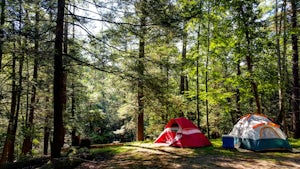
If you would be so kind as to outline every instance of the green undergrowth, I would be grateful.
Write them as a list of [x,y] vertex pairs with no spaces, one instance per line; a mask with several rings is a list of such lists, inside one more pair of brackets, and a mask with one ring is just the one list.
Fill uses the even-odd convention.
[[300,149],[300,139],[296,139],[290,138],[288,140],[292,147],[293,148]]

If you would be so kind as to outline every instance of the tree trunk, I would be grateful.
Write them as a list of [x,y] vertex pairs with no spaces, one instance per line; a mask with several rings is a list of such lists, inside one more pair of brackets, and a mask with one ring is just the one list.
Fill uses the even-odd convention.
[[3,49],[4,37],[4,35],[5,37],[3,28],[5,21],[5,8],[6,2],[5,0],[1,0],[1,4],[0,6],[1,6],[0,27],[0,72],[2,69],[2,65]]
[[[205,89],[206,97],[205,101],[206,113],[207,132],[207,135],[209,139],[210,137],[210,132],[209,115],[209,110],[208,103],[209,105],[208,98],[208,68],[210,52],[210,22],[208,19],[207,30],[207,51],[205,65]],[[211,8],[209,3],[208,6],[209,4],[208,9],[208,15],[209,17],[210,13]]]
[[[278,15],[278,0],[276,0],[275,20],[276,40],[276,45],[278,69],[278,87],[279,85],[278,94],[278,102],[279,108],[277,116],[277,122],[283,125],[286,133],[285,114],[285,96],[284,77],[285,76],[284,74],[283,63],[282,63],[284,59],[282,59],[280,47],[281,23],[282,17],[279,18],[281,19],[278,19],[279,16],[283,16],[282,15]],[[285,13],[285,7],[282,8],[284,9],[282,13]],[[285,5],[285,4],[286,3],[282,4]]]
[[75,88],[74,84],[72,84],[72,88],[71,103],[71,115],[73,122],[72,130],[71,135],[71,142],[72,142],[71,144],[72,146],[76,146],[77,141],[76,138],[76,133],[75,118],[75,104],[76,106],[75,99]]
[[[296,33],[295,33],[293,33],[291,38],[292,42],[292,48],[293,52],[292,61],[293,83],[292,103],[293,121],[294,138],[300,138],[300,131],[299,106],[300,99],[299,96],[299,67],[298,63],[299,59],[298,48],[298,37]],[[297,13],[296,0],[291,0],[292,14],[291,20],[292,24],[292,29],[296,32],[297,26]]]
[[146,32],[145,25],[146,27],[145,8],[143,3],[145,2],[141,1],[142,5],[141,4],[142,15],[140,19],[141,27],[140,26],[139,43],[139,51],[138,70],[139,77],[138,80],[138,94],[137,98],[138,102],[138,108],[137,127],[137,141],[143,141],[144,139],[144,99],[143,101],[144,95],[144,84],[143,80],[144,76],[144,66],[145,48],[145,36]]
[[[236,90],[236,115],[234,123],[235,125],[236,120],[240,118],[242,115],[240,103],[240,91],[238,87]],[[240,64],[240,60],[238,60],[237,65],[237,77],[239,78],[241,74]]]
[[[44,146],[43,153],[44,155],[48,155],[49,137],[50,139],[50,130],[51,130],[49,126],[50,112],[48,109],[48,106],[47,106],[49,103],[49,98],[50,97],[46,96],[45,103],[46,107],[45,108],[47,114],[46,115],[44,125]],[[46,93],[50,93],[49,90],[50,90],[48,86],[48,92]]]
[[247,28],[248,28],[248,23],[244,23],[245,29],[246,27],[245,33],[247,44],[247,53],[246,55],[247,69],[250,75],[250,79],[249,79],[252,90],[254,97],[256,105],[257,108],[256,113],[261,114],[262,112],[261,107],[257,85],[254,80],[253,77],[253,68],[251,54],[251,50],[250,44],[251,46],[249,31]]
[[187,45],[187,33],[185,29],[186,25],[185,20],[183,24],[182,39],[182,63],[181,68],[180,85],[180,94],[184,94],[185,91],[188,91],[188,83],[187,74],[186,76],[184,72],[185,68],[186,61]]
[[284,0],[282,9],[283,17],[283,43],[282,62],[282,82],[284,83],[283,86],[283,94],[282,92],[283,97],[282,108],[284,113],[282,121],[280,121],[283,125],[285,133],[288,135],[288,128],[286,120],[286,116],[285,112],[287,112],[286,108],[289,107],[287,104],[289,102],[287,99],[287,90],[290,83],[287,79],[288,79],[287,74],[288,76],[288,71],[286,63],[287,63],[287,26],[287,19],[286,4],[287,6],[286,0]]
[[[12,154],[8,152],[12,149],[11,148],[13,143],[14,143],[15,133],[13,133],[14,120],[16,112],[17,96],[16,77],[16,70],[15,72],[16,66],[16,58],[15,53],[13,53],[12,63],[12,71],[11,75],[12,81],[12,91],[11,102],[11,106],[9,118],[9,123],[8,125],[6,138],[3,149],[1,158],[0,163],[11,162],[12,162],[12,160],[10,161],[8,160],[12,158],[7,155]],[[16,49],[15,44],[14,42],[14,49]]]
[[64,16],[65,0],[58,0],[57,20],[56,23],[55,42],[54,75],[54,87],[53,91],[54,97],[53,102],[54,100],[54,124],[53,141],[51,147],[51,159],[55,158],[59,158],[61,155],[61,149],[63,145],[64,141],[64,131],[63,116],[65,108],[66,103],[65,78],[63,64],[63,55],[62,50],[63,38]]
[[[77,129],[75,125],[75,113],[76,107],[75,90],[75,86],[73,81],[72,84],[72,88],[71,105],[71,115],[73,120],[73,124],[71,134],[71,140],[72,138],[71,143],[72,141],[71,145],[74,146],[78,146],[79,141],[77,137],[76,139],[76,129]],[[72,38],[75,42],[75,24],[73,19],[72,28]],[[73,9],[73,13],[75,16],[76,9],[74,5]],[[71,55],[75,54],[75,53],[71,51]]]
[[34,64],[33,73],[33,82],[32,88],[30,108],[28,124],[27,125],[27,129],[29,129],[29,133],[28,131],[26,131],[24,140],[22,148],[22,154],[26,155],[26,154],[31,152],[32,148],[32,142],[34,130],[34,122],[33,124],[34,118],[34,114],[36,102],[36,89],[38,74],[38,69],[39,51],[39,33],[38,29],[39,21],[39,13],[37,9],[36,14],[36,18],[35,37],[35,44],[34,48],[35,52]]
[[[18,118],[20,110],[21,102],[22,89],[23,75],[23,70],[24,56],[25,58],[24,53],[20,54],[22,55],[19,62],[19,70],[18,74],[19,78],[17,89],[17,96],[16,109],[16,113],[14,118],[13,133],[13,143],[10,148],[12,148],[11,149],[8,154],[8,159],[9,161],[13,161],[14,159],[15,140],[16,132],[17,132],[18,122]],[[19,40],[19,44],[21,47],[21,40]]]
[[200,103],[199,96],[199,66],[200,50],[200,23],[199,23],[197,35],[197,50],[196,67],[196,104],[197,120],[197,125],[200,130],[200,122],[201,118],[199,103],[200,105],[199,101]]

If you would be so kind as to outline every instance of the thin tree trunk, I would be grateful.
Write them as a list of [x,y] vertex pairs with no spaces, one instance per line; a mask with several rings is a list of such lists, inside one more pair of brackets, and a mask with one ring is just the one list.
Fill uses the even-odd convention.
[[279,22],[281,23],[281,18],[282,18],[281,16],[279,21],[278,16],[279,18],[278,11],[278,0],[276,0],[275,19],[276,37],[276,49],[277,53],[278,73],[278,87],[279,85],[278,94],[278,98],[279,96],[278,102],[279,108],[277,118],[277,122],[283,124],[283,122],[285,118],[285,109],[284,104],[285,106],[284,99],[285,101],[284,96],[285,96],[284,91],[284,84],[283,86],[284,80],[284,72],[282,68],[283,67],[282,62],[281,52],[280,47],[281,24],[279,24]]
[[64,141],[64,131],[63,116],[66,103],[66,95],[64,85],[65,87],[65,80],[63,64],[63,55],[62,50],[63,38],[64,16],[65,0],[58,0],[57,6],[58,4],[57,16],[55,38],[55,47],[54,70],[54,90],[53,88],[54,96],[54,126],[53,141],[51,147],[51,159],[55,158],[59,158],[61,155],[61,149],[63,145]]
[[[283,11],[283,45],[282,62],[282,75],[283,81],[281,82],[285,83],[283,85],[283,93],[282,93],[284,101],[282,103],[282,108],[284,108],[284,110],[282,111],[286,112],[285,108],[290,107],[288,106],[287,105],[288,101],[285,99],[289,98],[287,97],[287,93],[286,89],[287,89],[290,83],[290,82],[287,81],[288,77],[287,78],[288,72],[286,63],[287,57],[286,58],[287,46],[287,25],[286,27],[287,22],[286,1],[287,0],[284,0],[282,11]],[[284,129],[285,132],[288,136],[288,129],[286,119],[286,117],[285,112],[282,121],[282,122]]]
[[[293,33],[291,38],[292,42],[292,49],[293,53],[292,60],[293,83],[292,103],[293,121],[294,138],[300,138],[300,123],[299,114],[300,112],[299,107],[300,103],[299,90],[299,67],[298,63],[299,59],[298,48],[298,37],[296,33]],[[295,31],[297,28],[297,13],[296,0],[291,0],[292,14],[291,20],[292,24],[292,29]]]
[[[15,140],[16,132],[17,132],[18,122],[18,117],[20,112],[22,89],[23,75],[23,69],[24,57],[25,57],[23,52],[19,62],[19,70],[18,75],[19,73],[19,79],[17,89],[17,99],[16,110],[16,114],[14,118],[13,133],[14,133],[13,142],[12,146],[10,147],[11,149],[8,154],[9,158],[8,160],[11,161],[15,160],[14,159]],[[19,41],[21,47],[21,40],[20,42]]]
[[250,75],[250,79],[249,79],[252,90],[254,97],[256,105],[257,108],[256,113],[260,114],[262,113],[260,101],[258,92],[257,85],[254,80],[253,77],[253,68],[251,54],[251,50],[250,34],[248,28],[248,23],[244,23],[245,29],[246,27],[245,33],[247,44],[247,53],[246,55],[247,69]]
[[[75,113],[76,107],[75,90],[75,86],[73,81],[72,83],[72,88],[71,105],[71,115],[73,120],[73,124],[75,124]],[[72,146],[79,146],[76,144],[80,143],[78,141],[78,139],[76,139],[76,129],[77,129],[75,125],[72,128],[71,134],[72,142]],[[75,40],[75,24],[73,19],[72,28],[72,39]],[[76,10],[74,6],[73,9],[73,14],[75,15]],[[72,52],[71,55],[76,53]]]
[[197,38],[197,50],[196,67],[196,104],[197,120],[197,125],[200,130],[200,123],[201,117],[199,103],[200,105],[199,101],[200,103],[199,96],[199,68],[200,48],[200,23],[198,27]]
[[[236,120],[240,118],[242,115],[240,103],[240,91],[238,87],[236,90],[236,112],[235,121],[232,123],[235,124]],[[240,64],[240,60],[238,60],[237,65],[237,77],[239,78],[241,74]]]
[[[256,113],[262,113],[262,111],[259,96],[257,85],[253,78],[253,65],[252,60],[251,41],[251,35],[249,29],[249,14],[245,14],[244,8],[248,8],[247,7],[243,7],[244,4],[243,3],[239,3],[238,11],[240,12],[240,16],[241,17],[243,23],[242,28],[243,28],[245,32],[246,44],[246,52],[245,54],[246,58],[247,70],[249,74],[249,78],[248,80],[251,86],[252,92],[255,100],[257,111],[256,109]],[[252,101],[250,100],[251,101],[250,104],[252,104]]]
[[[75,123],[75,104],[76,106],[75,97],[75,89],[74,82],[71,87],[72,87],[71,102],[71,115],[73,122],[74,125]],[[76,126],[72,126],[71,139],[72,143],[70,144],[73,146],[79,146],[75,144],[77,143],[76,136]]]
[[[209,115],[209,109],[208,104],[209,104],[208,100],[207,96],[208,98],[208,68],[210,52],[210,21],[208,21],[207,30],[207,52],[205,66],[205,87],[206,97],[205,101],[206,113],[207,132],[208,138],[210,138],[210,132]],[[208,10],[208,15],[210,15],[210,8],[211,8],[209,5]]]
[[282,82],[281,59],[280,42],[280,28],[278,22],[279,22],[278,17],[278,0],[276,0],[275,7],[275,24],[276,38],[276,42],[277,60],[277,65],[278,73],[277,71],[278,77],[278,85],[279,87],[278,92],[279,100],[278,98],[279,111],[278,118],[280,122],[282,119],[282,99],[283,101],[282,92]]
[[185,91],[188,91],[188,83],[187,74],[186,76],[184,72],[186,61],[187,45],[187,33],[185,29],[186,25],[185,20],[183,24],[182,39],[182,63],[181,68],[180,85],[180,94],[184,94]]
[[[48,148],[49,144],[50,132],[49,122],[50,116],[50,111],[48,110],[49,98],[50,97],[46,96],[45,102],[46,104],[44,105],[46,105],[45,109],[47,114],[46,115],[44,125],[44,146],[43,153],[44,155],[48,155]],[[49,90],[50,92],[49,86],[48,88],[48,92],[46,93],[50,93]]]
[[0,18],[1,16],[0,23],[0,71],[2,70],[2,66],[3,50],[4,36],[4,32],[3,28],[5,21],[5,10],[6,2],[5,0],[1,0],[1,14]]
[[[22,90],[23,74],[23,67],[25,55],[25,51],[22,51],[21,54],[19,61],[18,79],[17,92],[16,111],[14,119],[13,132],[14,134],[12,147],[11,145],[10,149],[11,149],[8,154],[8,159],[9,161],[13,161],[14,159],[14,155],[15,143],[16,135],[18,124],[18,118],[20,111]],[[20,0],[19,3],[20,10],[19,23],[19,30],[22,30],[22,26],[21,28],[22,22],[22,13],[23,15],[22,8],[22,1]],[[22,32],[20,32],[19,35],[20,36],[17,41],[20,48],[22,47],[22,43],[21,38]],[[28,16],[27,14],[26,12],[26,16]],[[25,45],[26,47],[26,43],[25,41]]]
[[34,118],[34,114],[36,103],[36,89],[38,74],[38,69],[39,51],[39,33],[38,29],[39,23],[39,13],[37,9],[36,14],[36,18],[35,37],[35,44],[34,48],[35,52],[34,64],[33,73],[33,81],[31,97],[30,104],[30,109],[27,127],[27,129],[29,129],[29,133],[28,131],[25,133],[25,136],[22,148],[22,154],[26,155],[26,154],[31,152],[32,148],[32,142],[34,130],[34,122],[33,124]]

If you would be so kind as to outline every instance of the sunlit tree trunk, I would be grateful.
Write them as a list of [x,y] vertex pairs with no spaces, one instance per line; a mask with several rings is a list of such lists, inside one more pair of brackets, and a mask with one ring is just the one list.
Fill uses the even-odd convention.
[[[17,130],[18,124],[18,120],[19,114],[21,110],[21,100],[22,92],[23,84],[22,86],[23,80],[23,67],[25,54],[23,53],[26,51],[22,51],[22,53],[19,60],[19,68],[18,77],[17,94],[16,111],[16,113],[14,119],[13,131],[14,135],[13,139],[13,143],[10,150],[8,155],[9,157],[9,161],[13,161],[14,160],[14,156],[15,142]],[[19,46],[21,46],[21,40],[18,40]]]
[[282,70],[281,59],[280,42],[280,29],[279,25],[278,5],[278,0],[276,0],[275,9],[275,20],[276,40],[276,46],[277,56],[277,60],[278,66],[277,64],[278,73],[277,71],[278,77],[278,87],[279,85],[278,94],[278,102],[279,108],[278,117],[278,121],[281,122],[283,118],[283,103],[282,86]]

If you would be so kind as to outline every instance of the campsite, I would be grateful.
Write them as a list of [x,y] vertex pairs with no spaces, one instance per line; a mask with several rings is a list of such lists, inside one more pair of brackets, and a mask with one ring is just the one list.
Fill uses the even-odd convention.
[[[166,124],[165,129],[155,141],[151,140],[141,142],[119,143],[91,145],[87,147],[77,148],[70,148],[62,158],[56,160],[51,163],[47,163],[47,160],[41,160],[33,163],[29,161],[22,162],[18,162],[14,164],[0,165],[0,168],[7,169],[24,168],[57,169],[61,168],[68,169],[91,169],[114,168],[135,169],[151,168],[180,169],[184,168],[188,169],[197,168],[230,168],[243,169],[254,168],[258,169],[279,168],[300,168],[300,140],[292,139],[283,144],[278,144],[278,140],[267,139],[268,143],[267,147],[263,147],[265,143],[259,143],[263,148],[271,148],[271,152],[254,146],[254,152],[251,147],[228,147],[228,140],[220,139],[212,139],[209,141],[193,123],[187,119],[183,118],[176,118],[171,120]],[[252,114],[245,116],[247,120],[257,117],[262,118],[263,116]],[[287,148],[285,144],[292,146]],[[276,150],[274,146],[280,146]],[[178,137],[178,132],[180,132],[180,137]]]
[[[119,147],[112,147],[98,150],[98,154],[107,153],[112,153],[111,157],[107,158],[103,161],[97,162],[94,161],[81,163],[76,169],[93,168],[124,168],[129,169],[134,168],[138,169],[149,168],[183,169],[204,168],[213,169],[217,168],[244,169],[267,169],[298,168],[300,167],[300,163],[299,159],[300,153],[281,152],[266,152],[262,153],[250,152],[241,152],[234,150],[223,149],[220,139],[212,140],[213,146],[195,149],[187,148],[183,149],[179,148],[160,146],[156,146],[155,144],[147,142],[142,143],[138,142]],[[299,148],[299,141],[297,142],[292,142],[294,147]]]
[[300,93],[299,38],[300,0],[0,0],[0,169],[28,169],[145,168],[299,168],[300,136]]
[[[217,168],[244,169],[280,169],[299,168],[300,166],[299,157],[300,159],[300,153],[282,152],[260,152],[260,153],[248,151],[249,152],[242,152],[222,148],[222,143],[220,139],[213,139],[212,142],[213,146],[198,148],[179,148],[157,145],[156,145],[149,141],[128,143],[123,145],[110,146],[98,148],[92,148],[89,155],[86,154],[86,158],[79,159],[70,157],[68,158],[63,158],[61,162],[56,163],[57,168],[72,169],[100,169],[105,168],[128,169],[144,169],[148,168],[175,169],[185,169],[202,168],[213,169]],[[291,141],[293,147],[300,149],[300,142],[295,140]],[[41,169],[55,168],[51,164],[44,163]],[[8,167],[5,169],[14,169]]]

